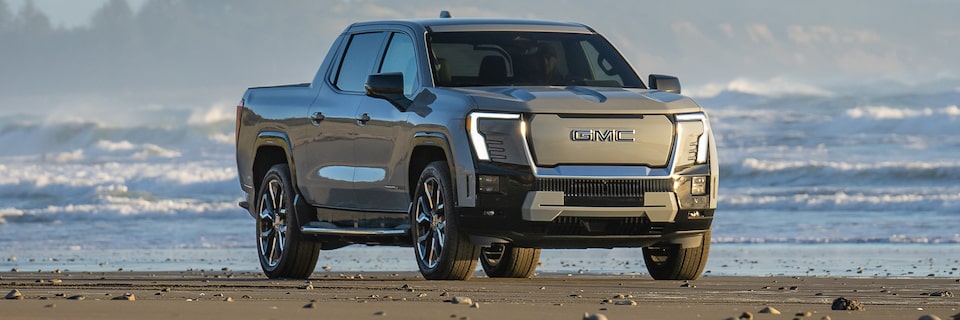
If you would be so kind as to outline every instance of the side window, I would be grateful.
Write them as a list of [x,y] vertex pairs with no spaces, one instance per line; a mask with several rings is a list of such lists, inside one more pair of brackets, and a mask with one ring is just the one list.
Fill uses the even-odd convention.
[[381,31],[380,32],[368,33],[355,34],[351,38],[340,65],[334,85],[339,89],[344,91],[359,92],[363,92],[367,76],[371,73],[373,64],[376,60],[384,35]]
[[413,93],[413,89],[417,82],[417,74],[416,53],[414,48],[412,39],[405,34],[399,33],[394,33],[387,48],[383,61],[378,73],[400,72],[403,74],[404,84],[404,94],[408,97],[412,97]]

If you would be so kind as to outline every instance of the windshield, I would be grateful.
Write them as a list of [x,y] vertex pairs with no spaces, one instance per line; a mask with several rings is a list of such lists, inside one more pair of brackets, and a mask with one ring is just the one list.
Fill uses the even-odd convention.
[[527,32],[443,32],[430,34],[428,39],[432,56],[434,77],[437,87],[492,86],[515,86],[576,85],[606,87],[644,88],[643,84],[622,56],[601,36],[594,34],[582,34]]

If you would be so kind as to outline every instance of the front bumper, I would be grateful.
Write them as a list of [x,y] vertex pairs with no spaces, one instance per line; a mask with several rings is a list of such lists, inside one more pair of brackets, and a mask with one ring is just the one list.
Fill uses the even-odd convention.
[[478,192],[475,207],[458,207],[458,229],[468,235],[477,245],[489,245],[493,243],[509,243],[521,247],[556,248],[589,248],[646,247],[661,243],[671,243],[693,246],[699,245],[702,234],[710,229],[715,208],[709,206],[709,196],[692,196],[689,184],[691,175],[704,175],[704,171],[692,171],[679,175],[660,177],[608,177],[590,178],[536,177],[522,167],[481,166],[477,174],[498,176],[499,192]]

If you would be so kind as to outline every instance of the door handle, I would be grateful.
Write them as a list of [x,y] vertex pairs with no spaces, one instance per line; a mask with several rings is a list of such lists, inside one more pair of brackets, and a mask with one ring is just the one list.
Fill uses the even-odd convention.
[[322,120],[323,121],[325,118],[325,116],[321,113],[323,112],[316,112],[312,114],[310,118],[313,125],[318,126]]
[[359,125],[364,125],[371,120],[371,118],[368,113],[363,113],[357,120]]

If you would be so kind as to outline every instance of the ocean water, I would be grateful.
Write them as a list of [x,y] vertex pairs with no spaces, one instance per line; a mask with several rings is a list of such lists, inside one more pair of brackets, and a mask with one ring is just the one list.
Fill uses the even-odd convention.
[[[725,83],[700,86],[687,91],[708,110],[716,136],[721,162],[720,199],[713,232],[714,251],[708,268],[714,274],[756,275],[775,274],[842,274],[863,265],[893,265],[900,271],[877,271],[874,275],[914,275],[904,270],[927,264],[944,276],[954,274],[947,267],[960,257],[960,133],[960,80],[943,79],[921,84],[877,83],[822,87],[777,79],[761,82],[738,79]],[[108,110],[65,118],[22,111],[0,112],[0,175],[0,268],[108,270],[126,266],[143,270],[175,270],[229,266],[235,270],[257,270],[253,219],[236,205],[242,196],[236,176],[233,141],[233,106],[227,103],[195,108],[147,108],[132,111]],[[583,261],[606,261],[610,264],[585,268],[605,272],[642,272],[642,259],[635,249],[544,251],[544,269],[559,272],[583,272]],[[416,270],[409,248],[350,247],[321,254],[320,265],[330,265],[335,270]],[[837,260],[836,268],[801,267],[783,262],[805,256],[818,261]]]

